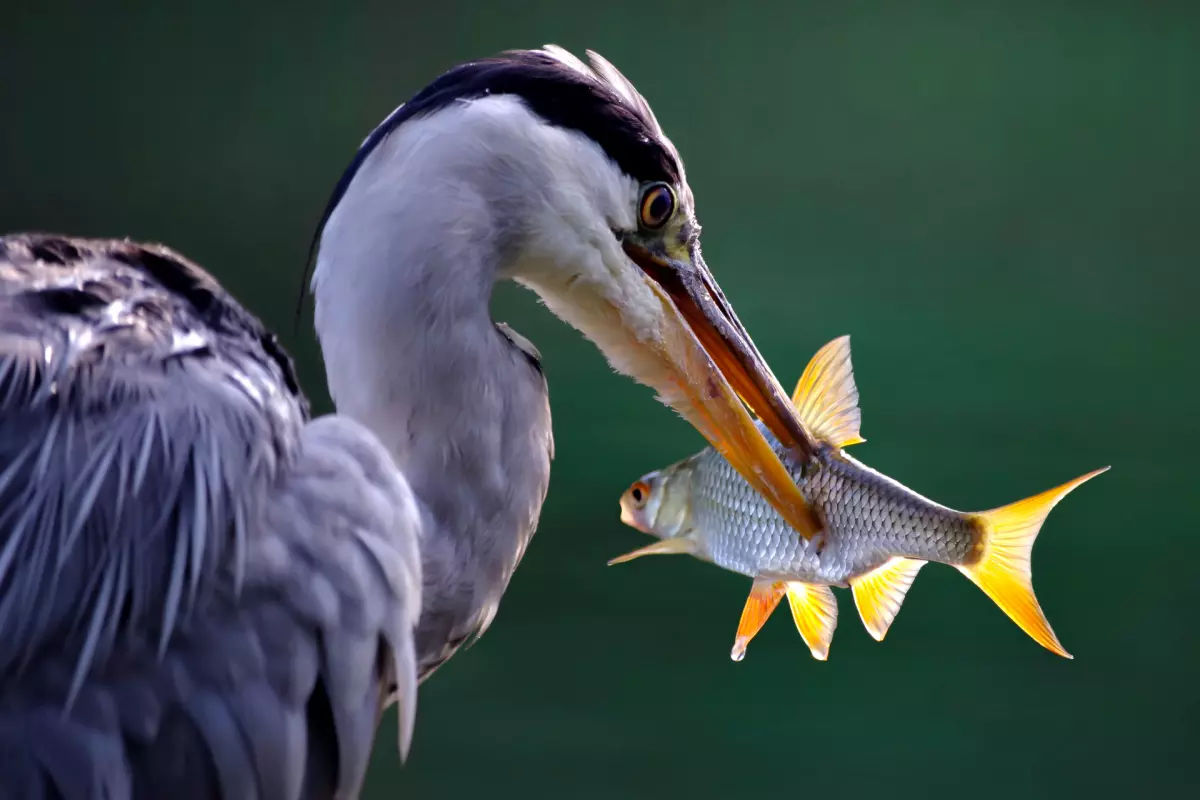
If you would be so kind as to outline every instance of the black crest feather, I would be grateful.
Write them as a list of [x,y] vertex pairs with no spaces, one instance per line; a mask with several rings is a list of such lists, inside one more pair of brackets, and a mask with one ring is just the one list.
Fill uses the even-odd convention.
[[312,239],[300,301],[306,296],[315,253],[323,229],[368,156],[393,132],[405,122],[438,111],[454,102],[498,95],[519,96],[534,113],[554,126],[575,130],[595,141],[625,173],[642,182],[663,181],[678,185],[682,172],[677,152],[663,134],[648,104],[625,78],[606,60],[591,52],[591,67],[560,48],[551,46],[541,50],[515,50],[494,57],[460,64],[440,76],[395,110],[366,137],[335,186]]

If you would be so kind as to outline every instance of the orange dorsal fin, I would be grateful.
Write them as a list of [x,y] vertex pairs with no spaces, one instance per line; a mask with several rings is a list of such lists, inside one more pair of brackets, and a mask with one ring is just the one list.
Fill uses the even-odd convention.
[[800,634],[809,648],[814,658],[823,661],[827,659],[832,639],[837,623],[837,604],[835,596],[829,586],[794,582],[787,582],[787,593],[794,622]]
[[894,557],[875,569],[850,580],[856,606],[865,627],[874,639],[882,641],[900,609],[906,595],[920,569],[927,562],[908,558]]
[[792,400],[801,421],[816,438],[836,447],[845,447],[865,441],[860,435],[861,417],[858,392],[854,378],[851,361],[849,336],[842,336],[826,344],[813,356],[797,384]]
[[757,634],[778,605],[786,590],[786,584],[763,579],[756,579],[753,584],[742,613],[731,653],[732,660],[740,661],[744,658],[746,647]]
[[1059,642],[1037,600],[1032,585],[1031,553],[1034,542],[1048,514],[1063,497],[1083,483],[1109,469],[1105,467],[1086,474],[1055,488],[1002,507],[968,515],[979,527],[981,538],[981,550],[978,560],[971,564],[956,565],[958,569],[980,587],[1011,619],[1038,643],[1060,656],[1072,658]]

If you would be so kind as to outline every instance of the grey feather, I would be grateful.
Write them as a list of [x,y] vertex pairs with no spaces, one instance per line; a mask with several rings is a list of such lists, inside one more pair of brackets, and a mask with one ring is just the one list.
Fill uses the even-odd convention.
[[225,699],[210,692],[202,690],[191,694],[184,699],[185,707],[195,725],[201,732],[214,763],[221,791],[220,796],[226,798],[244,798],[248,800],[256,800],[260,796],[250,754],[249,742],[244,738]]
[[297,797],[353,796],[361,786],[383,704],[398,698],[410,733],[418,670],[412,652],[421,603],[420,515],[413,493],[382,445],[361,424],[334,416],[311,421],[289,360],[268,333],[199,268],[165,247],[25,234],[0,239],[0,762],[6,785],[32,797]]
[[[321,226],[313,283],[317,330],[338,415],[310,421],[289,360],[272,337],[197,266],[161,246],[28,235],[0,239],[0,740],[5,774],[31,796],[316,798],[358,794],[382,711],[397,702],[401,756],[410,746],[419,683],[492,626],[504,593],[537,527],[554,454],[547,389],[535,347],[488,313],[496,280],[522,281],[583,331],[595,327],[564,311],[581,296],[618,302],[605,283],[640,287],[613,233],[635,224],[638,181],[671,179],[686,210],[694,206],[678,159],[642,96],[611,64],[592,54],[590,66],[553,47],[546,53],[515,55],[451,71],[370,135],[337,187]],[[437,194],[401,190],[432,183],[452,188]],[[567,89],[572,99],[562,114],[553,92]]]

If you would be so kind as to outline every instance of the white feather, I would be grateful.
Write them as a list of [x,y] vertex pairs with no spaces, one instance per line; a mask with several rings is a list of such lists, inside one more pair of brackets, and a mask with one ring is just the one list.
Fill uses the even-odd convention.
[[[325,355],[329,384],[338,408],[364,418],[364,411],[398,387],[379,385],[380,375],[390,374],[396,348],[420,342],[406,333],[397,342],[395,330],[405,316],[453,314],[453,309],[485,312],[495,278],[512,278],[536,291],[552,311],[596,342],[619,371],[639,377],[620,350],[631,337],[647,345],[661,338],[662,304],[623,252],[614,231],[635,229],[639,182],[622,172],[595,142],[578,132],[549,125],[514,96],[493,96],[458,103],[402,125],[368,156],[324,229],[313,282],[317,325]],[[408,297],[423,298],[421,309],[398,307]],[[421,281],[425,291],[408,291]]]

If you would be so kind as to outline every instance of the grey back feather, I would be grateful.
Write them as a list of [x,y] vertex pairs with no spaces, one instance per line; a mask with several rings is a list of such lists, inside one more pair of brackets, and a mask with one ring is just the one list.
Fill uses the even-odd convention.
[[353,796],[361,785],[384,700],[399,696],[406,744],[416,701],[413,631],[420,609],[419,517],[411,492],[382,446],[360,425],[334,416],[311,422],[290,361],[271,335],[200,269],[166,247],[28,234],[0,239],[0,774],[25,797],[296,797]]

